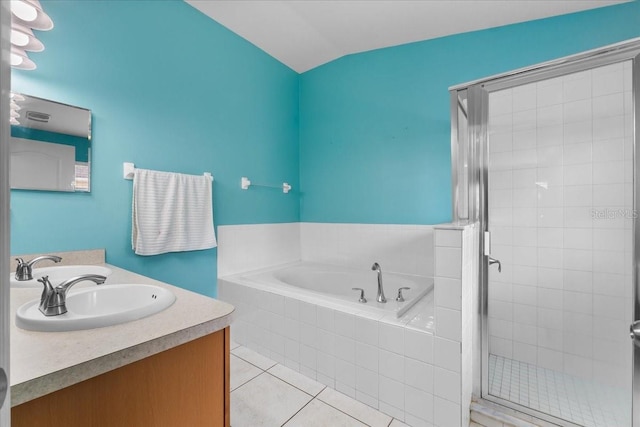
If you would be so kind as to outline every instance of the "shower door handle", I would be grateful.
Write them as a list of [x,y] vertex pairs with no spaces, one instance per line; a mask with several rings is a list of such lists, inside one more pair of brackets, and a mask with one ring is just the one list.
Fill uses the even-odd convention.
[[630,326],[630,336],[633,341],[637,344],[640,345],[640,321],[634,321]]
[[488,256],[489,267],[490,266],[494,264],[498,264],[498,272],[501,273],[501,268],[502,270],[501,263],[499,260],[495,259],[490,256]]

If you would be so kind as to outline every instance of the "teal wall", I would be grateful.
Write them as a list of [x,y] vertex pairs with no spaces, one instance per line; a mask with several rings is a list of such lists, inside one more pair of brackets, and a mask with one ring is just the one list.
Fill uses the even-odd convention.
[[[208,170],[214,174],[214,214],[217,225],[298,221],[431,224],[450,220],[450,135],[448,86],[640,36],[640,3],[636,2],[571,15],[464,34],[348,56],[299,75],[181,1],[42,1],[57,26],[53,31],[38,33],[47,50],[32,56],[39,68],[30,72],[13,71],[11,84],[16,91],[92,109],[93,139],[92,191],[89,195],[23,191],[11,193],[11,253],[49,252],[106,247],[107,262],[208,295],[216,295],[216,249],[147,257],[134,256],[130,246],[131,182],[122,179],[122,162],[134,162],[138,167],[198,174]],[[301,191],[288,195],[266,189],[239,190],[240,176],[248,176],[255,182],[288,182]]]
[[208,295],[216,295],[217,249],[146,257],[134,255],[130,244],[132,182],[122,179],[122,162],[134,162],[138,167],[196,174],[208,171],[214,174],[214,213],[216,225],[299,221],[298,197],[267,190],[244,191],[240,189],[240,176],[248,176],[257,182],[288,182],[298,189],[298,74],[182,1],[42,1],[55,24],[53,31],[37,33],[47,48],[44,52],[31,54],[38,67],[35,71],[13,71],[11,88],[19,92],[91,109],[93,114],[92,190],[91,194],[70,194],[13,190],[11,197],[11,253],[51,252],[106,247],[108,262],[152,277]]
[[300,80],[300,151],[301,221],[308,222],[434,224],[449,221],[451,217],[450,110],[448,87],[462,83],[640,36],[640,2],[635,2],[569,15],[447,37],[347,56],[302,74]]

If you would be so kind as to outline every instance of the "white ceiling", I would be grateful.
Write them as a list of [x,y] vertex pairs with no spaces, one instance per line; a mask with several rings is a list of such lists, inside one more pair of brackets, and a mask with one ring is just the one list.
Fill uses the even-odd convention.
[[296,71],[301,73],[345,55],[385,47],[548,17],[627,2],[625,0],[377,0],[184,0],[189,4],[260,48]]

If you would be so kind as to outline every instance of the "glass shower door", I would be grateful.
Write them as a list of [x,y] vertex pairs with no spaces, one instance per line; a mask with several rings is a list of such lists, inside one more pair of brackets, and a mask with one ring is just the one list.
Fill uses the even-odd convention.
[[488,93],[488,126],[484,157],[486,178],[482,203],[485,214],[485,253],[489,258],[486,264],[486,344],[483,397],[510,405],[520,410],[570,425],[623,427],[632,426],[632,345],[629,339],[629,325],[633,319],[633,301],[634,149],[634,115],[632,89],[632,61],[624,61]]

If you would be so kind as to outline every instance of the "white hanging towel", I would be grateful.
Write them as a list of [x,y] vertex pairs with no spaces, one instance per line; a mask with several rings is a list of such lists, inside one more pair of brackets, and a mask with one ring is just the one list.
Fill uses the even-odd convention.
[[140,169],[136,169],[133,182],[132,233],[132,247],[137,255],[156,255],[161,253],[210,249],[217,246],[214,230],[212,200],[212,176],[199,176]]

